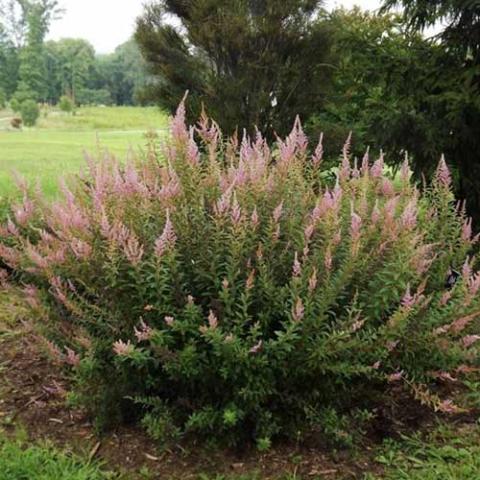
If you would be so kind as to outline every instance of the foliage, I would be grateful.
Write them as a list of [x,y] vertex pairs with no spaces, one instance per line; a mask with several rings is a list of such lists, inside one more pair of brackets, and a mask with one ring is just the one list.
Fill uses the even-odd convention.
[[77,91],[76,100],[79,105],[112,105],[113,101],[112,102],[111,92],[106,89],[89,89],[88,88]]
[[[146,71],[146,65],[135,41],[132,39],[117,47],[114,53],[109,55],[101,55],[97,57],[96,62],[97,79],[94,88],[110,92],[111,101],[117,105],[133,105],[141,103],[141,93],[148,83]],[[105,101],[99,103],[109,103]]]
[[20,106],[20,111],[23,123],[27,126],[31,127],[35,125],[40,115],[40,110],[38,104],[33,100],[25,100]]
[[62,111],[66,113],[72,113],[74,109],[74,104],[72,100],[69,96],[65,95],[60,98],[60,100],[58,106],[58,108]]
[[12,98],[9,103],[9,105],[11,109],[14,113],[18,113],[20,110],[20,103],[16,98]]
[[[384,176],[382,156],[371,165],[366,155],[360,169],[351,165],[347,141],[335,186],[319,170],[323,150],[320,144],[312,157],[306,156],[307,141],[298,120],[290,136],[272,151],[259,132],[253,141],[231,139],[225,143],[216,124],[203,117],[197,129],[186,130],[182,104],[172,124],[172,143],[166,149],[165,165],[151,148],[144,160],[121,165],[113,159],[89,163],[89,172],[72,189],[62,185],[64,199],[51,205],[32,200],[23,186],[24,201],[12,205],[11,220],[4,226],[0,254],[21,282],[38,319],[44,318],[49,340],[44,343],[54,360],[71,365],[76,381],[76,398],[97,413],[102,421],[115,421],[146,413],[146,425],[157,436],[163,432],[224,437],[233,442],[253,437],[262,449],[277,435],[300,435],[310,429],[322,429],[334,436],[336,419],[346,426],[345,412],[357,407],[368,409],[391,391],[391,383],[400,383],[421,402],[443,412],[459,411],[453,402],[430,389],[437,383],[458,380],[478,368],[478,329],[480,274],[473,272],[471,222],[452,206],[449,171],[442,158],[433,184],[421,193],[410,183],[407,162],[398,178]],[[461,278],[446,284],[461,267]]]
[[[415,33],[409,34],[399,15],[375,15],[356,8],[351,10],[339,9],[333,11],[326,21],[332,36],[332,54],[336,67],[332,78],[333,86],[327,97],[325,108],[314,115],[309,122],[309,131],[318,138],[319,131],[323,131],[330,142],[325,145],[326,156],[330,157],[338,151],[346,135],[352,130],[356,145],[354,153],[358,156],[368,146],[382,147],[388,154],[389,162],[400,164],[407,150],[410,154],[417,174],[430,172],[442,152],[441,145],[433,142],[439,125],[428,121],[431,115],[433,102],[438,101],[435,96],[426,94],[427,82],[431,71],[436,68],[437,48]],[[425,145],[426,139],[431,139],[431,143]],[[445,129],[452,128],[446,124]]]
[[1,109],[5,108],[7,100],[6,95],[6,94],[3,88],[0,87],[0,109]]
[[460,429],[454,429],[446,425],[439,424],[425,439],[418,435],[408,438],[403,438],[401,442],[387,441],[384,447],[384,451],[377,457],[377,461],[384,466],[386,471],[381,477],[367,475],[365,480],[372,480],[376,478],[391,480],[467,480],[478,478],[480,470],[479,426],[475,425],[464,426]]
[[56,42],[50,41],[45,44],[47,69],[48,99],[51,103],[57,103],[62,96],[67,95],[76,103],[78,91],[88,87],[92,82],[91,78],[95,73],[95,51],[92,45],[87,41],[80,39],[73,39],[67,38]]
[[[409,26],[414,30],[422,30],[426,27],[443,22],[446,26],[433,42],[436,50],[435,61],[416,85],[414,91],[420,93],[427,101],[428,109],[422,109],[423,101],[412,104],[424,114],[425,120],[413,137],[419,145],[415,153],[432,169],[432,145],[435,150],[442,150],[451,160],[458,172],[458,196],[467,199],[470,213],[480,220],[480,164],[478,154],[480,150],[480,19],[478,2],[465,0],[384,0],[385,9],[398,5],[403,6],[405,19]],[[404,131],[393,130],[392,134],[398,142],[405,141]],[[398,101],[409,100],[405,94]]]
[[96,480],[107,479],[106,475],[102,473],[98,466],[85,461],[69,454],[59,452],[48,446],[30,446],[26,448],[19,442],[7,440],[0,435],[0,480],[16,480],[31,479],[54,480]]
[[150,98],[172,113],[187,89],[190,93],[192,118],[197,118],[204,105],[227,134],[231,134],[239,126],[253,133],[255,125],[264,133],[273,136],[274,132],[283,135],[287,132],[296,113],[306,119],[322,106],[326,88],[326,82],[330,69],[325,63],[329,50],[328,35],[314,20],[320,13],[318,0],[291,0],[280,2],[274,0],[246,1],[205,0],[194,2],[160,0],[147,5],[143,16],[138,19],[135,37],[155,82],[149,88]]

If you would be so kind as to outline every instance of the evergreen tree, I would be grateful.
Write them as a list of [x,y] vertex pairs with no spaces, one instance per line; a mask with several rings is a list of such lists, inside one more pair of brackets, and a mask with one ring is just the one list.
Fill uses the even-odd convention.
[[436,42],[442,50],[437,56],[436,67],[429,72],[429,87],[425,94],[431,106],[431,110],[426,118],[433,132],[431,136],[420,141],[416,151],[417,165],[423,169],[433,169],[434,159],[429,145],[435,144],[435,153],[439,150],[443,151],[458,173],[457,177],[458,195],[467,199],[467,209],[480,222],[480,2],[468,0],[387,0],[383,3],[387,9],[396,6],[403,6],[405,18],[413,30],[421,30],[441,22],[446,25]]
[[[253,125],[265,132],[283,134],[289,129],[296,114],[306,118],[322,105],[325,92],[325,79],[331,69],[324,65],[328,49],[327,34],[313,22],[320,12],[321,1],[316,0],[193,0],[159,0],[145,7],[144,15],[137,20],[136,40],[157,83],[148,92],[161,106],[173,111],[186,90],[190,90],[189,111],[197,119],[204,104],[213,117],[217,119],[226,133],[231,133],[238,127],[253,130]],[[170,21],[173,16],[177,22]]]

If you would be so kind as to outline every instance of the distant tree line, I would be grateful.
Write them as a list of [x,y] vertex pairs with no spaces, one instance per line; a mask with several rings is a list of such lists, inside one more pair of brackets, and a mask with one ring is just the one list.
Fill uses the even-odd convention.
[[92,45],[82,39],[64,39],[57,41],[45,41],[51,21],[61,14],[57,0],[0,0],[0,106],[10,100],[15,110],[27,100],[39,103],[57,104],[63,96],[69,97],[74,105],[93,104],[133,105],[142,101],[140,93],[147,80],[143,61],[135,42],[131,40],[118,47],[113,54],[105,55],[97,55]]

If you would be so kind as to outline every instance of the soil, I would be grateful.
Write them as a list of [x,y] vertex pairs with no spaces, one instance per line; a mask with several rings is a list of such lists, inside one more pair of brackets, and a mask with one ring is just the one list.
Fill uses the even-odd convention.
[[[147,478],[197,478],[200,473],[216,475],[255,473],[261,479],[285,478],[288,474],[305,478],[346,479],[363,478],[363,473],[367,471],[381,476],[381,466],[374,461],[376,449],[385,436],[398,436],[399,432],[407,432],[417,428],[428,429],[433,422],[433,414],[413,401],[398,402],[390,407],[397,412],[379,411],[376,422],[362,443],[361,452],[354,450],[335,451],[314,440],[303,446],[289,444],[279,445],[264,455],[252,448],[242,452],[215,449],[211,452],[203,445],[178,445],[164,451],[138,427],[123,427],[99,437],[85,412],[68,407],[65,398],[68,387],[68,381],[59,368],[48,362],[36,347],[35,337],[31,333],[23,331],[0,341],[0,424],[7,433],[13,434],[19,427],[24,429],[30,440],[48,440],[60,448],[81,453],[105,462],[107,469],[125,472],[128,479],[134,479],[141,468],[147,468],[153,476]],[[394,423],[387,418],[398,418],[398,411],[402,411],[401,420]]]

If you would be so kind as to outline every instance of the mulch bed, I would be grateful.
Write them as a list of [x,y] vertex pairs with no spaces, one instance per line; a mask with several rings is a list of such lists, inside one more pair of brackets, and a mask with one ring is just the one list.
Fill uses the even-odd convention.
[[433,423],[433,416],[428,410],[410,401],[396,405],[395,409],[402,409],[402,421],[394,424],[386,419],[397,417],[390,412],[380,412],[378,421],[361,446],[361,451],[333,451],[318,443],[312,442],[308,445],[280,445],[263,455],[252,448],[242,452],[216,449],[209,450],[202,444],[177,445],[168,450],[163,450],[138,427],[123,427],[100,437],[96,436],[92,423],[84,411],[67,407],[64,396],[68,388],[68,379],[37,350],[34,337],[29,331],[18,333],[0,342],[0,424],[7,433],[13,433],[19,427],[24,428],[30,440],[49,440],[60,448],[82,453],[105,462],[108,469],[130,472],[128,478],[135,478],[135,473],[143,467],[156,474],[155,478],[196,478],[199,473],[222,474],[240,474],[257,472],[259,478],[266,479],[283,477],[287,474],[297,474],[304,478],[348,479],[361,478],[366,471],[381,475],[381,467],[374,460],[376,448],[384,437],[394,435],[399,431],[407,432],[418,428],[427,429]]

